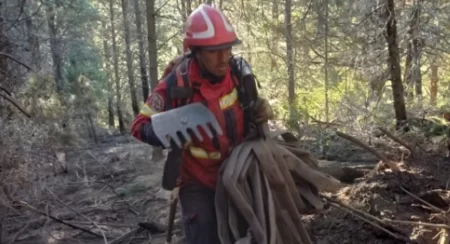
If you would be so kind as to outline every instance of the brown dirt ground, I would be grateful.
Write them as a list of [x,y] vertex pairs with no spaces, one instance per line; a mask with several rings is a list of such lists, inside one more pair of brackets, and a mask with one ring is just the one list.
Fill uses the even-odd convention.
[[[69,223],[86,228],[97,233],[103,232],[108,238],[109,242],[136,227],[139,221],[152,221],[163,224],[167,224],[168,202],[160,188],[160,184],[163,162],[152,162],[150,147],[128,137],[111,137],[104,143],[69,152],[68,156],[69,170],[67,174],[54,175],[51,167],[42,167],[34,181],[33,192],[23,192],[28,202],[34,206]],[[427,201],[432,202],[435,206],[447,211],[450,200],[450,193],[447,189],[450,175],[450,163],[445,160],[442,154],[419,151],[418,157],[414,159],[408,158],[404,163],[409,167],[402,166],[402,172],[395,174],[385,169],[373,177],[360,179],[355,183],[344,188],[336,194],[328,196],[378,217],[399,220],[419,221],[435,223],[445,223],[448,219],[442,214],[438,214],[404,192],[401,187],[416,195],[420,195],[427,192],[434,192],[441,197],[427,197]],[[395,238],[334,206],[329,206],[322,213],[304,216],[305,224],[316,244],[338,244],[355,243],[375,244],[382,243],[408,243]],[[104,243],[102,239],[71,228],[20,207],[7,215],[5,236],[14,239],[12,243],[23,244],[59,243],[70,244],[81,243],[85,244]],[[439,236],[433,239],[441,229],[434,227],[426,227],[415,225],[394,224],[386,227],[398,235],[410,238],[414,242],[422,244],[438,243]],[[125,243],[149,243],[149,233],[144,231]],[[164,234],[153,234],[151,243],[164,243]],[[182,233],[178,214],[175,239],[181,237]],[[73,211],[83,214],[87,219]],[[91,222],[96,222],[98,226],[94,226]]]
[[[417,196],[421,196],[424,200],[447,212],[450,201],[450,192],[448,188],[450,173],[450,161],[444,159],[442,154],[430,155],[424,153],[415,159],[409,159],[404,163],[410,167],[403,166],[401,173],[393,173],[389,170],[385,170],[370,178],[364,178],[353,184],[342,189],[331,197],[374,216],[395,220],[420,221],[424,222],[445,224],[448,220],[445,213],[439,213],[414,198],[401,189],[402,187]],[[324,212],[315,215],[303,217],[316,244],[341,243],[363,243],[368,244],[391,243],[414,243],[425,244],[438,243],[441,229],[434,227],[426,227],[416,224],[396,224],[382,225],[395,234],[405,237],[404,239],[395,238],[385,232],[380,230],[351,214],[333,206],[329,206]]]
[[[168,208],[167,194],[160,189],[160,184],[163,161],[151,162],[151,147],[127,137],[110,137],[108,142],[68,152],[68,173],[54,176],[53,169],[47,166],[40,169],[39,176],[34,182],[33,190],[40,193],[34,199],[30,199],[30,194],[22,198],[35,207],[69,223],[92,231],[99,234],[103,232],[108,238],[109,243],[116,238],[137,227],[139,222],[155,222],[163,225],[167,222]],[[62,243],[66,244],[79,243],[87,244],[104,243],[102,239],[74,229],[23,208],[19,208],[15,213],[11,212],[6,220],[7,229],[4,236],[15,239],[14,243],[21,244]],[[144,230],[127,243],[149,243],[150,236],[153,244],[164,243],[164,233],[151,235]],[[175,232],[175,239],[181,235],[181,230],[178,223]],[[176,219],[179,223],[179,213]],[[91,222],[97,222],[96,226]]]

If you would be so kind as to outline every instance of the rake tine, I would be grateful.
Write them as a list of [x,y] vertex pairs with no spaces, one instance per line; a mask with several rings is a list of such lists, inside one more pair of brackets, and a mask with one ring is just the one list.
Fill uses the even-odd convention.
[[192,139],[187,130],[181,130],[182,135],[184,136],[185,140],[191,142],[192,140]]
[[[152,118],[155,133],[161,141],[165,147],[170,147],[170,145],[177,146],[180,148],[183,146],[184,139],[189,142],[194,139],[192,134],[194,134],[198,141],[204,141],[205,137],[205,133],[211,140],[216,135],[222,135],[223,131],[213,113],[201,103],[193,103],[161,113],[153,115]],[[204,131],[204,133],[200,131],[200,126]]]
[[215,132],[216,131],[218,135],[222,135],[223,133],[223,132],[217,120],[213,120],[215,121],[211,122],[211,125],[214,130],[215,128]]
[[213,138],[213,134],[211,130],[207,124],[202,124],[201,126],[204,130],[206,134],[207,134],[210,139],[211,139]]
[[169,143],[170,137],[169,135],[164,136],[166,137],[160,138],[161,143],[163,144],[165,148],[169,148],[170,146],[170,141]]
[[173,134],[176,134],[172,137],[171,138],[179,148],[182,148],[182,143],[179,137],[176,132]]
[[192,128],[192,130],[198,140],[201,142],[204,140],[201,134],[198,130],[197,128]]

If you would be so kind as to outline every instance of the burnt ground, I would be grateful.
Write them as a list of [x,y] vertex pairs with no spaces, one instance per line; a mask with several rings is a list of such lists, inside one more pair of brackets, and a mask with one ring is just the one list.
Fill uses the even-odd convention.
[[[151,148],[128,136],[106,138],[103,143],[67,152],[67,160],[69,168],[67,174],[59,174],[55,176],[53,168],[48,166],[40,169],[39,178],[35,180],[35,191],[40,192],[40,196],[36,196],[37,201],[27,202],[39,210],[62,220],[67,223],[83,228],[107,237],[109,244],[116,238],[138,227],[138,222],[167,223],[168,207],[168,194],[160,189],[160,183],[163,161],[155,162],[151,161]],[[18,234],[13,243],[19,244],[62,243],[68,244],[75,243],[89,244],[94,243],[104,243],[103,239],[85,232],[72,228],[31,211],[18,211],[18,214],[11,214],[6,221],[10,235]],[[151,235],[146,230],[133,237],[128,243],[148,243],[150,237],[154,243],[164,243],[164,233]],[[180,229],[178,224],[174,235],[180,236]]]
[[[168,212],[168,194],[160,188],[163,161],[155,162],[151,160],[151,147],[139,142],[128,136],[112,136],[105,138],[102,142],[67,152],[68,173],[55,175],[53,168],[46,163],[41,166],[32,186],[24,186],[21,194],[26,195],[27,203],[37,208],[43,214],[39,214],[24,207],[17,207],[5,218],[6,230],[4,236],[9,237],[10,243],[24,244],[59,243],[71,244],[76,243],[105,243],[102,238],[54,221],[44,215],[46,213],[68,223],[107,237],[109,243],[137,227],[139,222],[151,222],[166,225]],[[447,189],[449,182],[450,163],[442,155],[419,150],[419,154],[414,158],[409,157],[401,163],[403,171],[395,174],[387,170],[382,170],[373,177],[360,179],[355,183],[344,188],[336,194],[328,196],[374,216],[398,220],[421,221],[435,223],[445,223],[447,218],[405,192],[402,188],[416,195],[421,196],[437,208],[448,210],[449,196]],[[332,243],[363,243],[367,244],[384,243],[407,243],[401,238],[395,238],[357,218],[354,214],[330,205],[321,213],[304,216],[305,223],[315,243],[325,244]],[[412,239],[418,243],[437,243],[441,229],[436,227],[425,227],[414,224],[396,224],[382,224],[399,236]],[[351,163],[360,162],[372,164],[377,161],[373,155],[349,145],[345,150]],[[143,231],[123,243],[164,243],[165,234]],[[175,234],[175,239],[179,239],[182,235],[178,211]],[[400,161],[403,155],[395,160]],[[390,151],[387,155],[395,154]]]
[[390,243],[394,244],[401,243],[418,243],[422,244],[441,243],[448,243],[443,231],[444,229],[437,226],[424,226],[416,223],[420,221],[433,224],[447,224],[450,199],[450,191],[448,191],[450,176],[450,161],[444,158],[442,154],[429,155],[428,153],[421,152],[416,158],[407,160],[402,163],[402,171],[398,173],[393,173],[389,170],[382,171],[372,177],[366,177],[353,184],[342,189],[331,197],[355,208],[382,219],[395,220],[390,223],[377,223],[398,236],[394,237],[382,231],[357,217],[354,212],[349,213],[340,208],[331,206],[321,213],[311,216],[304,217],[310,232],[316,243],[320,244],[331,243],[362,243],[369,244]]

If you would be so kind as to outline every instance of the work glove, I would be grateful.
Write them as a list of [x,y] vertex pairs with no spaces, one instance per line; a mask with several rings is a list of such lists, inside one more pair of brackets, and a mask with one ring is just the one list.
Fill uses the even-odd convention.
[[272,108],[268,101],[265,99],[261,98],[257,98],[257,99],[252,109],[252,113],[255,123],[260,124],[266,122],[274,117],[274,113]]
[[160,147],[164,147],[162,143],[156,134],[153,128],[151,121],[141,127],[141,134],[140,136],[141,140],[153,146]]

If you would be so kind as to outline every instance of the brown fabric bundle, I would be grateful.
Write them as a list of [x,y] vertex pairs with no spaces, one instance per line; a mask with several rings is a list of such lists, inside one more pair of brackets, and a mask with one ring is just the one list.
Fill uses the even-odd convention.
[[[301,221],[301,214],[316,212],[323,209],[323,203],[319,195],[319,191],[335,191],[341,187],[340,182],[334,178],[319,171],[318,166],[318,161],[308,152],[301,150],[295,137],[287,132],[274,132],[266,139],[256,139],[245,142],[235,148],[230,156],[224,163],[221,168],[216,191],[216,210],[218,222],[218,230],[220,238],[222,244],[248,244],[252,243],[263,244],[307,244],[312,243]],[[276,140],[280,135],[284,140]]]

